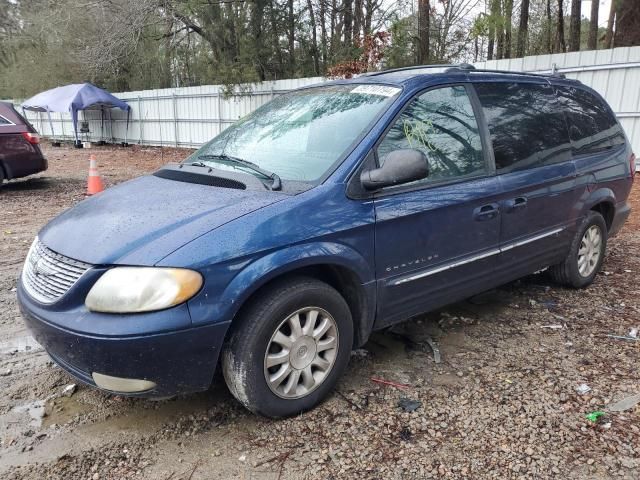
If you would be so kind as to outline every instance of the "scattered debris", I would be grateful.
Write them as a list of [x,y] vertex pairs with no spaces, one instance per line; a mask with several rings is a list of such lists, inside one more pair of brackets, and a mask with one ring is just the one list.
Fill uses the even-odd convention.
[[612,412],[622,412],[630,409],[634,407],[640,403],[640,393],[632,396],[627,397],[609,406],[608,410]]
[[63,396],[70,397],[76,392],[77,386],[76,384],[69,384],[62,390],[62,394]]
[[355,350],[354,349],[351,353],[352,358],[353,357],[360,358],[366,358],[370,356],[370,352],[364,348],[360,348]]
[[434,360],[436,364],[440,364],[442,361],[440,351],[438,345],[433,338],[429,336],[425,340],[426,342],[430,347],[433,353]]
[[597,422],[599,418],[605,416],[606,414],[605,412],[601,411],[597,411],[586,414],[585,416],[589,421],[593,422]]
[[0,376],[7,376],[11,375],[12,371],[11,369],[5,369],[1,371],[0,372]]
[[564,328],[563,325],[553,324],[555,325],[542,325],[541,328],[552,329],[556,330],[557,329],[562,329]]
[[622,336],[618,335],[608,334],[607,337],[616,339],[632,341],[640,341],[640,338],[629,336]]
[[371,377],[371,381],[375,383],[394,387],[400,389],[408,389],[412,387],[410,385],[402,384],[382,379],[374,377]]
[[350,399],[340,391],[336,389],[335,392],[344,400],[348,403],[354,408],[360,410],[362,407],[358,405]]
[[576,387],[576,392],[581,395],[584,395],[588,393],[592,390],[590,386],[585,383],[583,383]]
[[634,339],[638,337],[638,328],[633,328],[629,330],[628,337],[634,338]]
[[422,402],[421,402],[417,400],[413,400],[405,397],[401,397],[398,402],[398,406],[404,410],[406,412],[413,412],[422,406]]
[[409,441],[411,440],[413,435],[410,429],[406,427],[402,428],[402,429],[399,434],[400,439],[404,441]]

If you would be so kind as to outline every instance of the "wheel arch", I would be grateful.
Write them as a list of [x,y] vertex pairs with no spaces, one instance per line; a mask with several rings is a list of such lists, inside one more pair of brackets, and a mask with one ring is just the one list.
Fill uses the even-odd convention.
[[[375,317],[375,282],[367,262],[356,252],[348,247],[340,246],[341,249],[348,249],[349,255],[344,255],[348,250],[342,250],[343,256],[317,254],[298,256],[285,264],[281,264],[264,272],[262,267],[273,264],[272,259],[264,258],[248,267],[233,280],[222,295],[221,302],[228,301],[234,303],[229,316],[231,323],[227,337],[234,328],[234,321],[246,306],[263,291],[275,283],[296,277],[310,277],[324,282],[336,289],[343,297],[349,306],[354,324],[354,346],[359,346],[365,343],[372,329]],[[321,250],[327,252],[326,244]]]
[[8,169],[2,159],[0,159],[0,179],[8,180],[10,179],[10,175]]
[[592,193],[587,200],[585,210],[589,212],[589,210],[598,212],[604,217],[607,228],[609,231],[611,229],[615,212],[616,201],[614,192],[608,188],[600,188]]

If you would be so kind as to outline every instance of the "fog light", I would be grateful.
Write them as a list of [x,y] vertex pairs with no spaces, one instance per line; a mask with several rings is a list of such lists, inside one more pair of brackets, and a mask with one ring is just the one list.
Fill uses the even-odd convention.
[[156,387],[156,383],[146,380],[122,378],[110,376],[95,372],[92,373],[92,377],[97,386],[103,389],[123,393],[132,393],[141,392],[152,389]]

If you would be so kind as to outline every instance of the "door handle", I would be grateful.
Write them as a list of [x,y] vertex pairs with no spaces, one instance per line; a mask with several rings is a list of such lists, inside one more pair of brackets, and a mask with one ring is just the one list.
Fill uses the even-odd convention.
[[518,198],[511,199],[506,201],[506,211],[508,212],[512,212],[521,209],[526,208],[527,204],[527,198],[525,197],[516,197]]
[[473,216],[476,221],[485,221],[493,219],[497,217],[500,212],[498,204],[492,203],[479,207],[474,210]]

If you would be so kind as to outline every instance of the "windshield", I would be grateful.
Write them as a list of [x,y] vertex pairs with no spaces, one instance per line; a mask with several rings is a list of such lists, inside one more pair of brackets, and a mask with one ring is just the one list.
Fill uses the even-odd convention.
[[206,164],[217,168],[240,171],[263,177],[256,169],[228,159],[237,159],[250,162],[264,171],[273,173],[284,181],[289,180],[312,182],[318,180],[343,156],[377,116],[401,92],[399,88],[381,85],[362,85],[353,84],[319,87],[292,92],[278,97],[228,128],[185,160],[185,164]]

